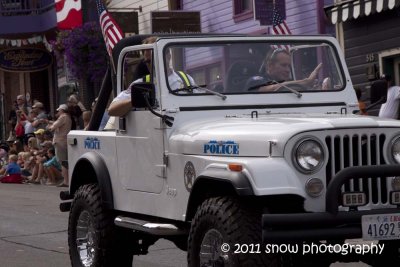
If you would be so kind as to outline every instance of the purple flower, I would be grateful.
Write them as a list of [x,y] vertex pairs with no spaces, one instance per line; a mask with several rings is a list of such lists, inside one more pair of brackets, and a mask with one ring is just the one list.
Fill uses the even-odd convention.
[[88,78],[93,82],[98,81],[102,79],[106,70],[107,64],[107,58],[108,56],[101,31],[99,25],[94,22],[89,22],[72,30],[64,31],[59,32],[56,40],[50,42],[54,49],[58,64],[59,67],[63,66],[64,62],[64,54],[69,71],[75,78],[80,79]]

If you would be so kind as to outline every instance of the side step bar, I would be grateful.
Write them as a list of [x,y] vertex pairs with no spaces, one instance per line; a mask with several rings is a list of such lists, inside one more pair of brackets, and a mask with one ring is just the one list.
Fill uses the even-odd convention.
[[171,235],[181,235],[188,234],[188,230],[179,228],[175,225],[171,224],[153,223],[146,221],[144,221],[127,217],[117,216],[113,222],[118,226],[135,230],[148,233],[154,235],[170,236]]

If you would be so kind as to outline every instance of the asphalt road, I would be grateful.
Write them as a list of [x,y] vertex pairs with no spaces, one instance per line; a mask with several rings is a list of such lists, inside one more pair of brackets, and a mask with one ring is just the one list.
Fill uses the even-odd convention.
[[[21,184],[0,184],[0,266],[9,267],[65,267],[70,266],[67,241],[68,213],[63,213],[58,210],[59,201],[60,188],[40,185]],[[175,267],[186,266],[186,253],[176,248],[174,244],[165,240],[161,240],[151,247],[148,255],[135,257],[133,266],[138,267]]]
[[[40,185],[24,185],[0,184],[0,266],[11,267],[66,267],[70,265],[67,242],[67,235],[68,213],[61,213],[58,208],[59,202],[59,188]],[[135,257],[133,266],[138,267],[182,267],[186,266],[186,253],[176,248],[174,244],[165,240],[160,240],[154,246],[150,247],[148,255]],[[335,263],[330,267],[359,267],[368,265],[360,263]]]

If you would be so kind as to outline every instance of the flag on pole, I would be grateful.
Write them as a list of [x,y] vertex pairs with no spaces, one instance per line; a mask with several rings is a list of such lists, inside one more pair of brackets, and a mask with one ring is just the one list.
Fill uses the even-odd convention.
[[96,0],[96,4],[99,16],[99,21],[103,36],[109,56],[112,58],[112,50],[117,43],[122,39],[124,35],[122,31],[116,22],[110,15],[102,2],[102,0]]
[[57,27],[60,29],[72,29],[74,28],[82,25],[82,13],[81,0],[55,0],[55,5],[57,20]]
[[277,35],[290,35],[291,33],[290,29],[289,28],[286,23],[286,22],[278,12],[276,8],[274,6],[273,11],[273,21],[272,34]]
[[[270,32],[274,35],[290,35],[291,33],[290,29],[289,28],[286,23],[286,22],[283,18],[279,13],[275,7],[275,5],[274,4],[273,13],[272,28],[272,32]],[[289,48],[289,46],[285,45],[275,45],[271,46],[275,49],[278,48],[284,48],[288,50]]]

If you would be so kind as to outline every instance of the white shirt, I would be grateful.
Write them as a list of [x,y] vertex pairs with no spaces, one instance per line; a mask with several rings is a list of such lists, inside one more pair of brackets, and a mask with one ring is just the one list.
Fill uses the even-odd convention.
[[[175,71],[171,71],[173,72],[168,76],[168,82],[171,89],[172,90],[182,88],[186,86],[185,84],[180,77]],[[145,78],[140,78],[131,83],[127,89],[121,92],[114,98],[112,102],[113,102],[126,99],[131,99],[131,91],[132,85],[139,82],[143,82]],[[114,116],[110,116],[109,120],[108,120],[104,129],[115,129],[115,125],[116,117]],[[195,84],[194,80],[191,76],[187,75],[191,85]]]
[[382,104],[379,113],[379,117],[397,119],[398,117],[399,108],[400,94],[400,87],[398,86],[393,86],[388,89],[387,94],[387,99],[386,103]]
[[[171,89],[172,90],[182,88],[186,86],[185,84],[180,77],[175,71],[171,71],[173,72],[168,76],[168,82]],[[127,89],[121,92],[114,98],[112,102],[119,101],[117,100],[130,99],[131,97],[131,91],[132,85],[139,82],[143,82],[143,78],[140,78],[131,83]],[[191,85],[195,85],[195,82],[193,78],[189,75],[187,75]]]
[[26,121],[23,121],[24,131],[25,134],[33,133],[34,132],[34,128],[31,123],[32,122],[27,121],[29,120],[24,120]]

